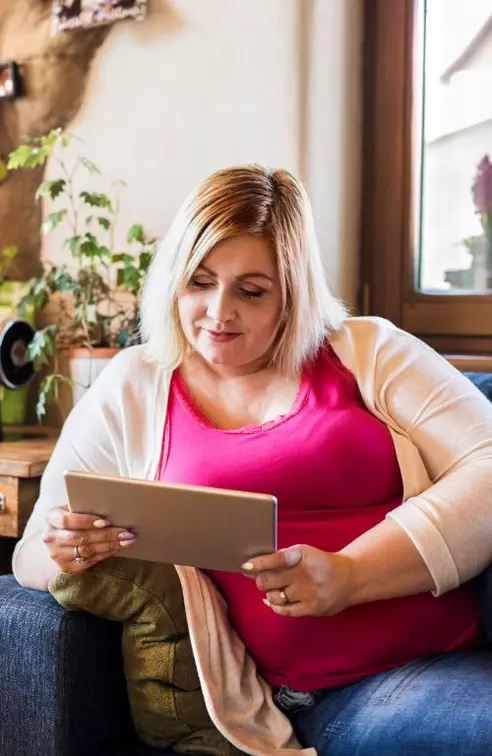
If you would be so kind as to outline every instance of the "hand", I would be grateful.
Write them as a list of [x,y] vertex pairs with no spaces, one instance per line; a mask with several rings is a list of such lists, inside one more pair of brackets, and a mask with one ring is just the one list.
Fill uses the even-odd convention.
[[292,617],[334,615],[342,611],[350,605],[352,590],[352,567],[350,558],[339,554],[326,552],[307,545],[296,545],[268,555],[257,557],[241,566],[246,572],[255,578],[258,590],[266,592],[265,602],[276,614]]
[[[42,538],[47,548],[51,558],[65,573],[73,573],[85,570],[97,563],[115,554],[122,548],[132,545],[136,537],[130,532],[118,527],[112,527],[103,519],[93,515],[71,513],[67,506],[49,509],[46,516],[46,524]],[[77,554],[85,561],[79,562],[75,561]]]

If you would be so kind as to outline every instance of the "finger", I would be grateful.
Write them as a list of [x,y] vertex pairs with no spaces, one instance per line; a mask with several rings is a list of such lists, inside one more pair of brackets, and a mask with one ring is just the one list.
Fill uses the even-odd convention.
[[275,604],[271,604],[267,599],[263,599],[263,602],[275,613],[281,616],[288,617],[297,617],[310,616],[310,613],[307,607],[300,602],[291,603],[280,606]]
[[240,566],[246,573],[259,572],[266,570],[272,570],[290,568],[296,566],[301,560],[303,556],[302,548],[299,544],[278,551],[271,554],[256,557]]
[[259,590],[266,592],[275,590],[279,591],[292,583],[293,577],[292,573],[287,570],[271,570],[260,572],[256,577],[256,585]]
[[266,597],[266,601],[273,605],[280,606],[284,606],[289,604],[296,603],[294,591],[294,586],[289,586],[288,588],[284,588],[280,590],[272,590],[267,592]]
[[112,527],[94,531],[84,530],[63,530],[50,527],[45,529],[42,539],[44,543],[49,544],[54,543],[63,546],[80,547],[84,547],[92,543],[103,543],[110,544],[117,546],[122,543],[135,540],[134,534],[130,531],[124,529]]
[[[87,561],[92,561],[101,558],[106,558],[119,552],[124,546],[119,545],[112,543],[97,543],[81,547],[61,546],[54,546],[50,551],[50,557],[60,564],[65,564],[75,562],[76,557],[79,556]],[[77,553],[75,550],[77,547]]]
[[73,558],[68,561],[66,559],[54,559],[64,573],[68,573],[72,574],[86,570],[98,563],[103,561],[108,558],[115,555],[117,550],[106,551],[95,555],[91,559],[88,558],[81,562],[76,562],[74,558]]
[[46,515],[46,520],[47,524],[54,528],[64,530],[85,530],[100,529],[109,526],[109,522],[102,517],[88,514],[83,514],[73,513],[66,507],[56,507],[49,510]]

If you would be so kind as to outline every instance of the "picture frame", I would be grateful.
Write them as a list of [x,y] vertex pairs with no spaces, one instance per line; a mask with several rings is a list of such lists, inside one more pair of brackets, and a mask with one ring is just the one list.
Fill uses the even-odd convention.
[[22,95],[21,79],[18,64],[12,61],[10,62],[0,63],[0,100],[12,100]]
[[53,0],[53,18],[52,31],[53,35],[72,30],[93,28],[128,19],[140,21],[145,18],[147,10],[147,0]]

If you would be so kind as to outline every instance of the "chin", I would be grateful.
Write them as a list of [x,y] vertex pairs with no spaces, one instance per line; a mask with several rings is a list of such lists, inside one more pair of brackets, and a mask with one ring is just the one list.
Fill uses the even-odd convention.
[[215,352],[206,352],[201,352],[202,356],[205,360],[211,364],[217,365],[221,365],[227,367],[237,367],[241,365],[241,361],[228,358],[223,354]]

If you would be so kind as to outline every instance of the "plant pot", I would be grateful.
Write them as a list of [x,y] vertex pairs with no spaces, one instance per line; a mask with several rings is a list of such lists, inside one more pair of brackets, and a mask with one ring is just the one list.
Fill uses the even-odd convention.
[[73,401],[75,405],[110,361],[120,350],[117,348],[72,348],[68,351],[70,375],[75,384],[73,388]]

